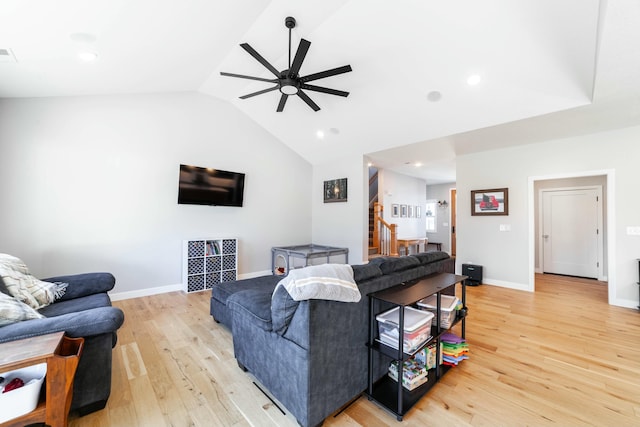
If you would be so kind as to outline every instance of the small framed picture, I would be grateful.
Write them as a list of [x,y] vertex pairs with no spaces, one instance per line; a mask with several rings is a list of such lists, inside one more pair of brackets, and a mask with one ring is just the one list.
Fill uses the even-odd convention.
[[401,205],[400,206],[400,215],[402,218],[406,218],[407,216],[407,205],[403,205],[405,204]]
[[408,208],[408,216],[409,218],[413,218],[414,216],[414,207],[413,205],[409,205]]
[[399,205],[397,204],[392,204],[391,211],[391,216],[394,217],[399,217]]
[[471,190],[471,212],[472,216],[481,216],[508,215],[508,188],[503,188],[499,189],[477,190]]
[[421,218],[421,205],[420,207],[419,205],[415,207],[415,217],[417,218]]
[[347,202],[347,178],[341,178],[332,180],[324,181],[324,203],[339,202]]

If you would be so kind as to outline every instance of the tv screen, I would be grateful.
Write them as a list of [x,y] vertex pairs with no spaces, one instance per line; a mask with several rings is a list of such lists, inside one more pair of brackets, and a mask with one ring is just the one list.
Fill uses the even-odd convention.
[[241,207],[243,203],[244,179],[246,174],[214,169],[180,164],[180,169],[178,199],[178,204],[189,204],[223,206],[232,206]]

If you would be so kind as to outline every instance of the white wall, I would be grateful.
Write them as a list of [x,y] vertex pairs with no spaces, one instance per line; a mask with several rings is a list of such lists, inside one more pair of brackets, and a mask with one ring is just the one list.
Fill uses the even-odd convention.
[[[609,264],[610,303],[634,308],[638,302],[638,276],[636,259],[640,257],[640,236],[626,235],[626,226],[640,226],[640,198],[636,197],[640,173],[637,162],[640,157],[640,126],[613,131],[488,152],[458,156],[457,163],[458,229],[457,264],[470,261],[484,266],[485,282],[522,289],[533,288],[534,241],[533,222],[533,186],[530,182],[532,178],[557,175],[604,174],[591,172],[612,171],[607,180],[610,187],[608,194],[608,250],[613,262]],[[470,209],[470,190],[498,188],[509,187],[509,216],[470,216]],[[511,232],[499,232],[499,224],[510,224]]]
[[[349,248],[349,264],[358,264],[367,262],[368,224],[368,168],[362,156],[346,156],[338,160],[326,164],[314,165],[311,194],[312,198],[311,204],[313,214],[312,243],[316,244]],[[324,181],[347,177],[347,202],[324,203],[323,195]]]
[[[2,199],[0,214],[0,251],[21,257],[37,276],[110,270],[117,278],[116,293],[180,284],[182,240],[201,237],[239,237],[239,273],[248,274],[270,270],[271,246],[309,241],[311,237],[311,207],[309,191],[312,171],[309,164],[229,104],[205,95],[179,93],[162,95],[103,96],[0,100],[0,192]],[[178,170],[181,163],[246,173],[244,208],[177,205]]]
[[[389,170],[379,170],[379,176],[383,176],[379,188],[379,201],[384,205],[383,219],[390,224],[394,223],[398,225],[397,232],[398,238],[426,237],[424,214],[426,199],[426,181],[421,179],[400,174],[394,172]],[[420,206],[421,210],[421,214],[420,218],[412,217],[392,217],[392,204],[412,206]]]

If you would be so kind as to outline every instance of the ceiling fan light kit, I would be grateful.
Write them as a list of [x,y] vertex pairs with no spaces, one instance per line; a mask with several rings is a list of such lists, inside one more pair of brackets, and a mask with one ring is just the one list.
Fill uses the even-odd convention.
[[289,54],[288,69],[279,71],[246,42],[239,45],[272,73],[276,78],[270,79],[225,72],[219,73],[224,76],[275,83],[275,86],[245,95],[239,97],[245,99],[258,95],[277,90],[282,94],[276,110],[278,112],[282,112],[289,96],[296,95],[315,111],[319,112],[320,108],[302,89],[339,96],[347,97],[349,92],[307,84],[308,82],[352,71],[350,65],[343,66],[304,76],[299,75],[300,69],[311,44],[308,40],[301,39],[293,61],[291,61],[291,30],[296,26],[296,19],[288,16],[285,20],[285,25],[289,30]]

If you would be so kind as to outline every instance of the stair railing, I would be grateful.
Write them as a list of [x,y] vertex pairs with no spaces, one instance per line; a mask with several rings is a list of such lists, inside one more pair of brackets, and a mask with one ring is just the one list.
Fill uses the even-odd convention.
[[398,250],[397,233],[397,224],[388,224],[383,218],[383,205],[374,202],[373,245],[377,250],[378,254],[389,256],[399,256]]

